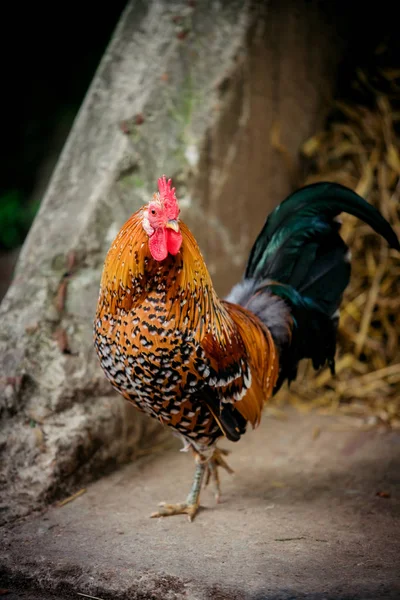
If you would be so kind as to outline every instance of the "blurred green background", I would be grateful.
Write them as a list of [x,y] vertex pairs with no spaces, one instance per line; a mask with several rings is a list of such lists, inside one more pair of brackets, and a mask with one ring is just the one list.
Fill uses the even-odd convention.
[[73,1],[66,3],[57,3],[52,6],[45,3],[29,3],[13,8],[8,7],[2,19],[6,31],[2,41],[3,74],[1,100],[3,117],[2,122],[2,148],[0,166],[0,252],[2,256],[22,244],[39,206],[50,176],[78,110],[120,16],[126,4],[126,0],[116,0],[107,3],[79,2]]

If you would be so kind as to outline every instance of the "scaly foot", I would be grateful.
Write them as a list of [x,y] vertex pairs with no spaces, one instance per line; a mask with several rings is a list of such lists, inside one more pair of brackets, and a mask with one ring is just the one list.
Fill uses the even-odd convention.
[[184,503],[174,504],[160,503],[160,510],[150,515],[152,518],[156,518],[182,514],[187,514],[189,522],[193,520],[199,510],[200,504],[199,500],[201,487],[205,474],[206,476],[205,486],[212,479],[216,489],[216,499],[218,503],[220,499],[220,483],[218,471],[218,467],[222,467],[231,474],[234,471],[228,466],[223,457],[230,453],[226,450],[216,448],[209,460],[195,451],[196,469],[192,486],[188,496]]
[[161,507],[160,510],[151,514],[151,518],[156,518],[169,516],[181,514],[187,514],[190,522],[194,519],[199,509],[199,503],[190,504],[186,503],[176,504],[169,504],[162,502],[158,505]]
[[159,511],[152,514],[151,517],[154,518],[163,517],[180,514],[187,514],[189,521],[192,521],[198,511],[200,505],[199,501],[200,491],[206,468],[206,464],[203,457],[199,453],[195,453],[196,467],[192,486],[185,503],[174,504],[160,503],[161,507]]

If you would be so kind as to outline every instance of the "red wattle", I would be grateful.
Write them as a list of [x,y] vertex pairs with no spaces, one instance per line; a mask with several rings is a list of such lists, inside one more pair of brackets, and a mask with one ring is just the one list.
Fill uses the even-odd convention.
[[182,236],[181,232],[176,232],[172,229],[168,229],[167,232],[167,248],[168,252],[172,255],[176,255],[179,251],[182,243]]
[[150,252],[152,256],[155,260],[160,261],[164,260],[168,256],[167,241],[167,236],[165,228],[158,228],[149,239],[149,246]]

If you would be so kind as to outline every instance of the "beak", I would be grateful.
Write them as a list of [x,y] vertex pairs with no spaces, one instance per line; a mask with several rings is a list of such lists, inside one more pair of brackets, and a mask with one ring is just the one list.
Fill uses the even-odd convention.
[[176,232],[179,232],[179,225],[177,220],[169,220],[166,225],[166,227],[172,229]]

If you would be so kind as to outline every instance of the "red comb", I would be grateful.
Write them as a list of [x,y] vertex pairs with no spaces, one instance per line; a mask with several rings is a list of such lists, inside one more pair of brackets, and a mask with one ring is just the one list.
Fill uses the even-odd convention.
[[160,199],[164,206],[167,212],[169,219],[177,219],[179,212],[179,208],[176,196],[175,195],[175,187],[171,188],[172,179],[166,180],[165,174],[164,176],[158,179],[158,188],[160,196]]

